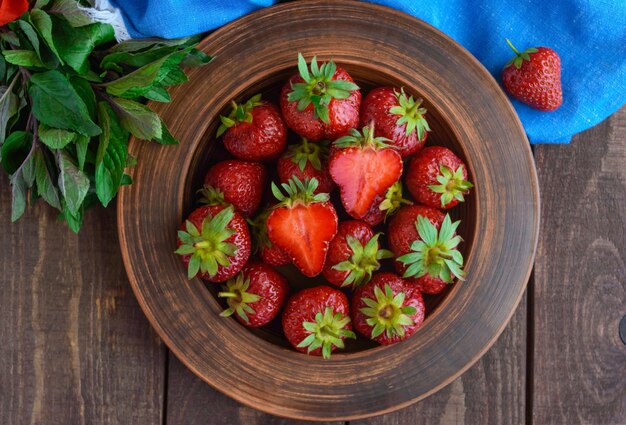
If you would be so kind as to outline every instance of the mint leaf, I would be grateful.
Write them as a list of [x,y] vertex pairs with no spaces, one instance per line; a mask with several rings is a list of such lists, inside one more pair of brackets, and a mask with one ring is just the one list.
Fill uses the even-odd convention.
[[137,102],[131,100],[120,98],[114,98],[112,104],[122,126],[136,137],[140,139],[147,140],[160,139],[163,133],[162,128],[161,121],[158,115],[148,107]]
[[20,19],[16,21],[23,34],[26,38],[39,58],[41,58],[39,40],[38,36],[34,29],[32,25],[23,19]]
[[38,148],[33,154],[33,158],[35,170],[35,178],[39,195],[50,205],[60,210],[61,208],[58,191],[55,185],[45,160],[43,152]]
[[4,142],[8,123],[10,118],[17,113],[18,105],[18,97],[11,91],[15,82],[15,78],[9,86],[0,86],[0,147]]
[[150,49],[140,52],[120,52],[110,53],[101,60],[100,67],[103,69],[111,70],[121,69],[120,65],[125,65],[137,68],[139,68],[162,58],[167,55],[177,50],[178,46],[163,46],[165,47],[148,48]]
[[171,101],[171,97],[167,90],[160,86],[157,85],[152,87],[149,91],[142,95],[147,99],[163,103],[167,103]]
[[68,206],[62,201],[62,212],[59,217],[60,219],[65,220],[68,226],[74,233],[78,233],[82,225],[83,220],[84,216],[84,208],[81,207],[79,210],[73,213],[69,210]]
[[90,141],[90,137],[82,135],[77,135],[74,143],[76,148],[77,159],[78,165],[80,170],[83,170],[88,150],[88,146]]
[[162,135],[160,138],[154,139],[159,143],[165,145],[175,145],[179,144],[178,140],[174,138],[165,124],[161,119]]
[[213,58],[213,57],[197,49],[192,49],[188,54],[181,63],[181,66],[186,67],[201,66],[210,62]]
[[156,48],[167,46],[183,46],[195,44],[199,41],[200,36],[192,36],[194,37],[189,37],[174,39],[153,39],[127,40],[112,47],[109,51],[114,53],[123,52],[138,52],[145,49]]
[[26,202],[27,192],[28,188],[24,179],[20,171],[19,173],[15,174],[10,177],[10,181],[12,186],[12,206],[11,221],[14,222],[18,220],[23,214],[25,210],[26,206]]
[[64,75],[55,70],[33,74],[29,81],[29,91],[32,101],[32,112],[37,119],[48,126],[75,131],[88,136],[96,136],[102,131],[89,117],[87,108],[84,102]]
[[95,177],[96,193],[102,205],[106,207],[115,196],[121,186],[128,155],[127,142],[129,135],[121,126],[117,120],[116,116],[109,105],[105,102],[100,102],[98,106],[98,111],[99,121],[103,128],[103,132],[100,136],[100,142],[96,158],[96,170]]
[[27,157],[31,147],[32,141],[32,134],[22,131],[15,131],[7,137],[0,151],[1,153],[1,164],[5,171],[10,174],[14,174]]
[[47,13],[42,10],[36,8],[31,11],[30,15],[31,21],[34,27],[40,35],[48,47],[56,56],[59,60],[63,63],[59,53],[56,48],[54,42],[52,34],[52,21],[50,17]]
[[76,215],[89,189],[90,184],[89,179],[83,172],[79,170],[70,155],[65,150],[57,150],[56,153],[58,166],[60,171],[58,180],[58,184],[65,201],[65,204],[69,212]]
[[43,68],[44,65],[36,53],[36,52],[29,50],[10,50],[2,52],[6,61],[10,63],[18,66],[22,66],[32,68]]
[[38,130],[38,135],[40,140],[47,146],[53,149],[62,149],[75,139],[76,133],[66,130],[55,128],[51,128],[44,124],[40,124]]
[[93,22],[90,17],[85,14],[79,7],[79,2],[75,0],[54,0],[51,6],[47,9],[48,13],[56,15],[65,18],[72,27],[80,27],[92,24]]
[[93,23],[89,25],[73,28],[67,22],[57,19],[55,19],[52,33],[55,45],[61,59],[63,60],[79,74],[84,75],[89,71],[89,66],[88,57],[96,46],[114,39],[114,32],[111,25],[99,23]]
[[96,118],[96,98],[95,94],[91,85],[88,81],[83,78],[76,76],[72,76],[69,80],[72,86],[76,92],[86,105],[89,116],[92,120]]

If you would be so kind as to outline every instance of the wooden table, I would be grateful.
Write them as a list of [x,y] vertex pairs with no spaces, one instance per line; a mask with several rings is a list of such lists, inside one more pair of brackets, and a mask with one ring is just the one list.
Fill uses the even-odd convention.
[[[528,290],[506,330],[489,352],[460,378],[428,399],[398,412],[351,424],[559,424],[626,424],[626,346],[619,336],[619,325],[626,312],[626,107],[601,124],[575,138],[569,146],[538,146],[534,148],[542,195],[542,226],[534,272]],[[57,222],[53,210],[38,204],[19,223],[10,224],[10,189],[3,175],[0,194],[0,423],[10,425],[33,424],[168,424],[293,424],[298,423],[264,414],[230,400],[199,380],[169,353],[140,310],[127,281],[118,247],[115,208],[91,210],[79,237]]]

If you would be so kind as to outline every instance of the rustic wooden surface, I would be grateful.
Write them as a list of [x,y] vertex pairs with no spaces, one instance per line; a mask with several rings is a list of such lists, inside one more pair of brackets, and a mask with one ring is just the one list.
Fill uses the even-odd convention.
[[[449,38],[420,21],[394,10],[361,2],[314,0],[281,5],[248,15],[209,35],[198,47],[217,56],[212,65],[191,71],[186,86],[172,90],[172,103],[153,105],[182,143],[178,149],[131,141],[130,150],[142,160],[131,171],[135,185],[120,191],[118,216],[123,258],[134,291],[149,320],[176,356],[202,379],[238,401],[268,413],[301,419],[352,420],[390,412],[419,400],[451,382],[474,363],[500,334],[521,298],[532,267],[532,259],[539,228],[538,184],[531,154],[523,130],[505,94],[482,66]],[[295,52],[341,63],[361,86],[397,84],[428,99],[429,144],[449,146],[466,160],[474,181],[479,182],[466,202],[451,212],[461,220],[469,280],[455,286],[420,328],[420,336],[396,345],[336,354],[331,361],[302,355],[272,342],[285,339],[279,335],[258,338],[234,321],[221,319],[218,314],[223,308],[199,279],[187,280],[177,256],[172,255],[177,228],[194,201],[198,177],[206,171],[206,158],[214,158],[215,134],[219,114],[225,111],[232,96],[240,101],[259,91],[269,95],[277,90],[295,70]],[[488,394],[490,389],[463,382],[465,390]],[[227,72],[235,63],[239,65],[236,73]],[[296,288],[303,278],[290,280]],[[306,16],[296,27],[292,22]],[[497,365],[499,374],[506,365]],[[494,174],[493,163],[500,168]]]
[[[542,192],[542,230],[531,291],[496,344],[478,363],[450,385],[421,402],[395,413],[352,424],[384,425],[425,424],[535,424],[540,425],[599,424],[626,425],[626,347],[618,336],[618,323],[626,311],[626,220],[625,213],[626,107],[605,122],[575,138],[570,146],[536,146],[535,151]],[[294,425],[299,423],[268,416],[233,401],[204,384],[171,355],[166,368],[166,353],[134,300],[122,267],[115,229],[115,211],[92,210],[79,238],[55,221],[49,209],[38,206],[14,225],[7,218],[10,202],[6,177],[0,179],[0,271],[0,425],[44,424],[162,424]]]

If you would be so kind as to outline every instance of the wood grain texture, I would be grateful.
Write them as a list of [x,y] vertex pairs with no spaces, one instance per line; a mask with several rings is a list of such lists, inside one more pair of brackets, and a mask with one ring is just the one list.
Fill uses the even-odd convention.
[[[168,392],[165,424],[170,425],[299,425],[314,424],[311,422],[286,419],[271,415],[246,406],[212,388],[186,368],[177,358],[170,354],[169,359]],[[320,425],[344,425],[344,422],[325,422]]]
[[[178,149],[131,142],[131,151],[142,160],[132,173],[136,184],[120,191],[118,217],[124,262],[140,305],[159,334],[182,362],[207,382],[233,398],[267,412],[299,419],[335,420],[360,418],[404,407],[433,392],[454,379],[482,355],[502,331],[520,299],[530,273],[538,229],[538,190],[532,157],[521,125],[498,85],[475,59],[444,35],[420,21],[393,10],[361,2],[343,1],[305,1],[275,6],[247,16],[216,31],[201,43],[201,47],[217,57],[211,65],[191,71],[189,84],[174,90],[172,103],[154,106],[182,142]],[[401,344],[336,355],[329,361],[302,355],[254,335],[233,321],[219,318],[220,304],[199,280],[188,281],[178,258],[173,254],[176,232],[185,211],[190,209],[198,167],[207,157],[219,116],[234,96],[238,100],[284,81],[295,69],[296,52],[326,60],[332,57],[361,82],[403,85],[424,97],[428,107],[433,137],[451,146],[466,160],[477,188],[459,212],[466,225],[461,231],[466,240],[468,281],[455,287],[414,337]],[[502,172],[493,174],[495,163]]]
[[626,347],[619,338],[619,322],[626,312],[626,167],[626,107],[619,112],[596,127],[575,137],[570,146],[537,146],[535,152],[542,190],[550,195],[543,198],[541,234],[535,268],[535,329],[533,413],[535,424],[603,424],[626,425]]
[[522,424],[526,422],[525,401],[526,396],[527,300],[525,295],[507,327],[493,346],[479,361],[460,377],[438,392],[415,404],[399,411],[369,419],[349,422],[351,425],[476,425]]
[[50,208],[39,204],[17,223],[10,224],[9,217],[11,195],[6,177],[0,177],[0,248],[0,359],[0,424],[12,425],[33,424],[59,425],[104,424],[160,424],[164,378],[164,348],[139,308],[126,279],[117,243],[114,211],[92,210],[88,214],[80,236],[75,235],[56,219],[56,215]]

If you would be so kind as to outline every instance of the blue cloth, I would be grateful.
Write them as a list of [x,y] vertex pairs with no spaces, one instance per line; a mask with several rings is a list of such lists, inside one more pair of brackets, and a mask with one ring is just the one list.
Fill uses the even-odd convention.
[[[450,36],[474,54],[499,82],[502,67],[514,55],[504,40],[508,37],[519,50],[529,47],[549,46],[559,53],[562,63],[563,106],[552,112],[540,112],[514,100],[512,102],[532,143],[568,143],[572,135],[595,125],[620,108],[626,101],[626,4],[624,0],[436,0],[428,1],[406,0],[373,0],[372,2],[395,8],[422,19]],[[173,38],[190,35],[214,29],[238,17],[273,3],[272,0],[113,0],[113,4],[121,9],[130,34],[136,38],[155,36]]]

